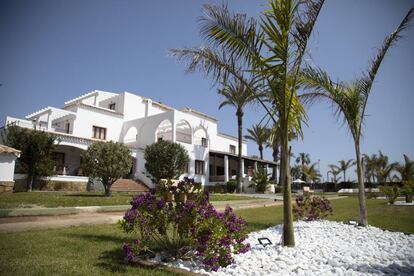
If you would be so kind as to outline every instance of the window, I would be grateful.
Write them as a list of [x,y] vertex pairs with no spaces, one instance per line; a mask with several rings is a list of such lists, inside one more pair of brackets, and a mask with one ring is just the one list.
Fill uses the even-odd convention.
[[66,129],[65,130],[68,135],[70,132],[70,123],[66,123]]
[[229,152],[232,154],[236,154],[236,147],[234,145],[230,145],[229,148]]
[[93,126],[93,138],[104,140],[106,139],[106,128],[98,127],[97,126]]
[[116,104],[115,103],[111,103],[110,105],[109,103],[109,109],[114,110],[115,110],[115,106]]
[[205,138],[201,138],[201,144],[203,147],[207,147],[208,146],[207,143],[207,139]]
[[199,160],[195,160],[195,174],[202,175],[204,174],[204,161]]

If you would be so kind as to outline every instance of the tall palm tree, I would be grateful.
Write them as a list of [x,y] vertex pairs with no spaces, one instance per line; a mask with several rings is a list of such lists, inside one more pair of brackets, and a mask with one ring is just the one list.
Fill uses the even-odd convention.
[[327,166],[331,169],[329,171],[333,176],[333,181],[335,184],[339,181],[341,177],[338,177],[338,175],[342,172],[340,168],[337,166],[333,164],[331,164]]
[[251,129],[246,129],[249,134],[244,136],[244,138],[250,140],[254,142],[258,145],[258,149],[260,154],[260,158],[263,159],[263,147],[266,143],[267,142],[270,135],[270,130],[267,128],[259,124],[255,125],[253,125]]
[[350,160],[342,160],[338,161],[339,165],[339,168],[342,173],[343,171],[343,181],[346,181],[346,171],[351,167],[354,165],[355,165],[355,161],[352,159],[348,159]]
[[318,99],[326,99],[337,108],[336,112],[337,116],[342,114],[353,137],[356,157],[359,188],[359,202],[360,224],[364,226],[368,224],[365,193],[365,187],[363,179],[360,143],[362,132],[362,128],[366,114],[365,112],[369,96],[376,76],[380,66],[389,48],[395,44],[401,37],[401,33],[407,26],[413,15],[413,8],[411,8],[395,31],[386,37],[382,46],[375,57],[371,62],[369,69],[359,78],[351,82],[347,82],[341,81],[337,83],[333,82],[326,72],[319,68],[307,67],[303,72],[302,79],[305,89],[314,90],[303,97],[305,100],[312,101]]
[[[303,120],[306,119],[306,112],[298,97],[297,92],[301,67],[306,55],[307,44],[320,11],[325,0],[310,0],[306,1],[292,0],[269,0],[269,7],[260,15],[260,20],[248,19],[246,15],[230,12],[226,5],[220,6],[204,5],[204,15],[199,21],[201,28],[201,34],[208,46],[202,47],[170,50],[171,54],[188,63],[187,71],[192,72],[200,70],[213,77],[215,81],[224,79],[231,75],[243,81],[245,77],[237,70],[232,70],[233,59],[229,59],[229,55],[244,59],[239,65],[245,69],[240,72],[248,72],[264,85],[263,90],[268,93],[269,103],[258,99],[261,105],[275,124],[279,118],[281,150],[281,177],[283,189],[283,210],[284,214],[283,229],[283,246],[294,246],[293,218],[292,209],[290,168],[289,163],[289,148],[288,133],[292,128],[296,128],[296,133],[300,133]],[[256,92],[251,88],[252,93]]]
[[232,106],[236,109],[237,122],[238,128],[238,160],[237,183],[237,192],[240,193],[242,189],[242,150],[242,145],[243,133],[242,133],[244,109],[246,105],[253,101],[257,97],[251,93],[249,89],[246,89],[246,85],[238,79],[232,78],[232,79],[223,84],[222,88],[217,91],[224,99],[219,106],[219,109],[227,105]]
[[307,153],[301,152],[303,153],[299,153],[296,159],[296,163],[301,164],[302,180],[306,181],[306,176],[304,170],[305,170],[305,166],[309,165],[311,162],[310,157],[311,156]]

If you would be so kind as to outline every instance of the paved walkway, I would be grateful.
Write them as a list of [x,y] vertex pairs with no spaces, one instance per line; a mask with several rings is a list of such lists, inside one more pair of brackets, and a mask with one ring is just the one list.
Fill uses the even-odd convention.
[[[90,225],[109,224],[113,224],[122,218],[125,212],[94,212],[93,210],[100,208],[88,207],[76,207],[82,211],[76,214],[71,214],[39,216],[24,216],[0,217],[0,233],[22,232],[26,231],[37,230],[61,228],[76,226]],[[275,200],[254,199],[250,200],[245,200],[223,201],[213,202],[213,205],[219,210],[224,210],[227,205],[229,205],[236,210],[279,205],[282,203],[273,201]],[[53,209],[51,208],[43,208],[46,209]]]

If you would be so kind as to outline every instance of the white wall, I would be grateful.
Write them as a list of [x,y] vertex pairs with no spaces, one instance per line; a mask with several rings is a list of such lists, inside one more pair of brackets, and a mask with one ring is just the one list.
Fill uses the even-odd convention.
[[83,106],[79,106],[77,109],[77,116],[74,122],[73,127],[73,135],[88,138],[93,138],[93,126],[101,127],[106,128],[106,140],[119,141],[123,123],[123,117],[120,115],[113,114],[103,111],[96,109]]
[[13,182],[14,171],[15,165],[15,161],[17,157],[13,154],[0,154],[0,181],[9,182]]

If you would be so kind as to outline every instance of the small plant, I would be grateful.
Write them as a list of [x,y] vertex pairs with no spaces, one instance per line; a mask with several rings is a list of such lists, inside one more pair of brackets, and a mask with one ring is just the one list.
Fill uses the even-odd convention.
[[237,217],[229,206],[224,212],[217,212],[214,207],[210,204],[208,192],[204,192],[194,201],[189,200],[185,202],[166,203],[164,199],[157,199],[154,194],[136,195],[131,202],[132,208],[126,212],[120,224],[124,232],[136,235],[132,243],[124,243],[123,250],[128,260],[132,262],[143,256],[153,255],[157,252],[161,253],[164,258],[180,258],[201,259],[206,268],[215,271],[221,266],[227,266],[233,262],[232,254],[247,252],[250,248],[250,244],[242,244],[246,237],[246,221]]
[[389,204],[394,204],[399,195],[399,190],[397,186],[395,184],[393,187],[387,186],[382,186],[380,187],[380,191],[385,194],[385,195],[388,200]]
[[229,193],[234,193],[236,189],[237,183],[235,180],[231,180],[227,182],[227,186],[226,186],[228,194]]
[[264,193],[265,192],[267,188],[269,183],[268,178],[267,171],[263,169],[259,169],[259,170],[254,171],[252,181],[253,183],[248,187],[252,187],[255,188],[256,192],[260,193]]
[[330,201],[325,197],[311,196],[308,194],[304,195],[300,195],[296,197],[296,205],[293,209],[293,213],[296,220],[301,219],[308,220],[306,221],[311,221],[325,218],[333,213],[333,209],[332,209]]

